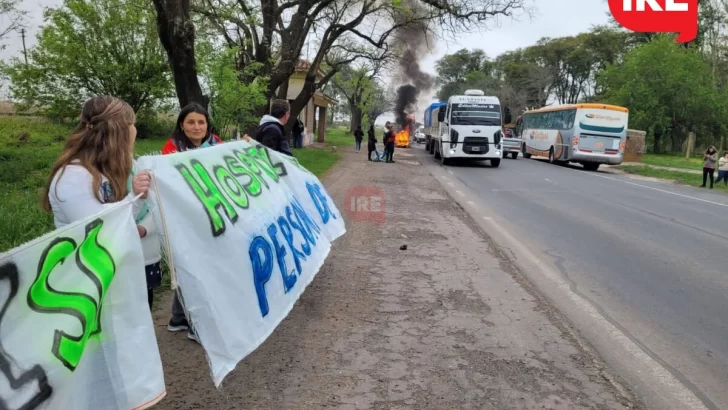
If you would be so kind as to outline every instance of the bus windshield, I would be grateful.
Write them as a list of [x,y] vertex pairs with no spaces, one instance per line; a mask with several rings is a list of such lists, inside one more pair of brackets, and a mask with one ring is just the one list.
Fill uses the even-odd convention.
[[500,105],[488,104],[462,103],[464,104],[452,104],[451,121],[451,125],[493,126],[501,126]]

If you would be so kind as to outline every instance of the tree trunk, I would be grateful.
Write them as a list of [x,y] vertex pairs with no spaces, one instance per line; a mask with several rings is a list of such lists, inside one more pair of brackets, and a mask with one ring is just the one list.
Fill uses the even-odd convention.
[[157,16],[157,25],[160,41],[166,52],[173,75],[177,97],[181,108],[192,102],[197,102],[207,108],[209,103],[209,98],[203,94],[198,80],[194,44],[195,46],[195,27],[190,18],[190,0],[153,0]]
[[363,111],[357,106],[352,109],[351,120],[351,124],[352,130],[350,131],[351,135],[357,128],[357,127],[362,125],[363,113]]
[[[725,138],[722,134],[720,137],[719,144],[719,153],[723,153],[724,152],[725,144]],[[718,154],[721,155],[723,154]]]
[[688,160],[691,158],[693,150],[694,150],[695,142],[695,135],[693,132],[689,132],[686,146],[685,159]]

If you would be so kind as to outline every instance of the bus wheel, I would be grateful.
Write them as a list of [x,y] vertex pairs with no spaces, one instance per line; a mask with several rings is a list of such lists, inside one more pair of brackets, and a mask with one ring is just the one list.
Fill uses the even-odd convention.
[[515,160],[516,159],[518,158],[518,152],[512,152],[511,154],[511,158]]
[[556,164],[556,161],[553,147],[551,147],[549,151],[549,163],[552,164]]
[[426,139],[425,146],[425,150],[428,151],[430,150],[430,142],[427,140]]
[[436,160],[438,160],[442,159],[441,152],[440,153],[441,146],[439,143],[434,149],[434,156]]
[[443,166],[447,166],[451,164],[452,160],[441,155],[441,162]]
[[600,166],[600,164],[598,163],[584,163],[583,166],[586,170],[591,171],[597,171]]
[[529,159],[531,158],[531,154],[527,152],[527,150],[525,144],[523,144],[522,147],[522,152],[523,156],[525,159]]
[[432,155],[434,154],[435,150],[435,141],[431,139],[429,149],[429,154]]
[[494,168],[498,168],[500,164],[501,160],[502,159],[491,159],[490,162],[491,167]]

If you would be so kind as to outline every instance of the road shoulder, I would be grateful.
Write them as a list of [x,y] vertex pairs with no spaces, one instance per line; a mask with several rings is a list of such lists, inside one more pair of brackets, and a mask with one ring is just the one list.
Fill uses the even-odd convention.
[[[389,408],[439,409],[448,408],[501,409],[543,408],[616,409],[641,407],[635,397],[610,380],[599,357],[572,336],[569,328],[534,290],[516,280],[511,263],[418,161],[408,148],[395,150],[395,164],[366,162],[366,153],[342,152],[343,157],[322,180],[347,221],[347,234],[335,242],[327,261],[289,315],[264,344],[241,363],[225,381],[221,391],[215,391],[201,347],[180,334],[167,333],[165,325],[169,317],[170,294],[157,305],[154,315],[169,395],[158,407],[167,409],[208,408],[312,408],[333,407],[343,409]],[[384,220],[350,213],[351,191],[368,192],[379,190],[384,193]]]

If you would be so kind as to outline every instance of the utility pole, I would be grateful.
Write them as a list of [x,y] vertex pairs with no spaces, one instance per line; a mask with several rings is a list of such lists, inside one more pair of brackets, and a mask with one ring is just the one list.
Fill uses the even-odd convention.
[[22,41],[24,58],[26,66],[28,63],[27,52],[25,38],[26,37],[25,34],[26,33],[25,28],[21,28],[20,32],[21,32]]

